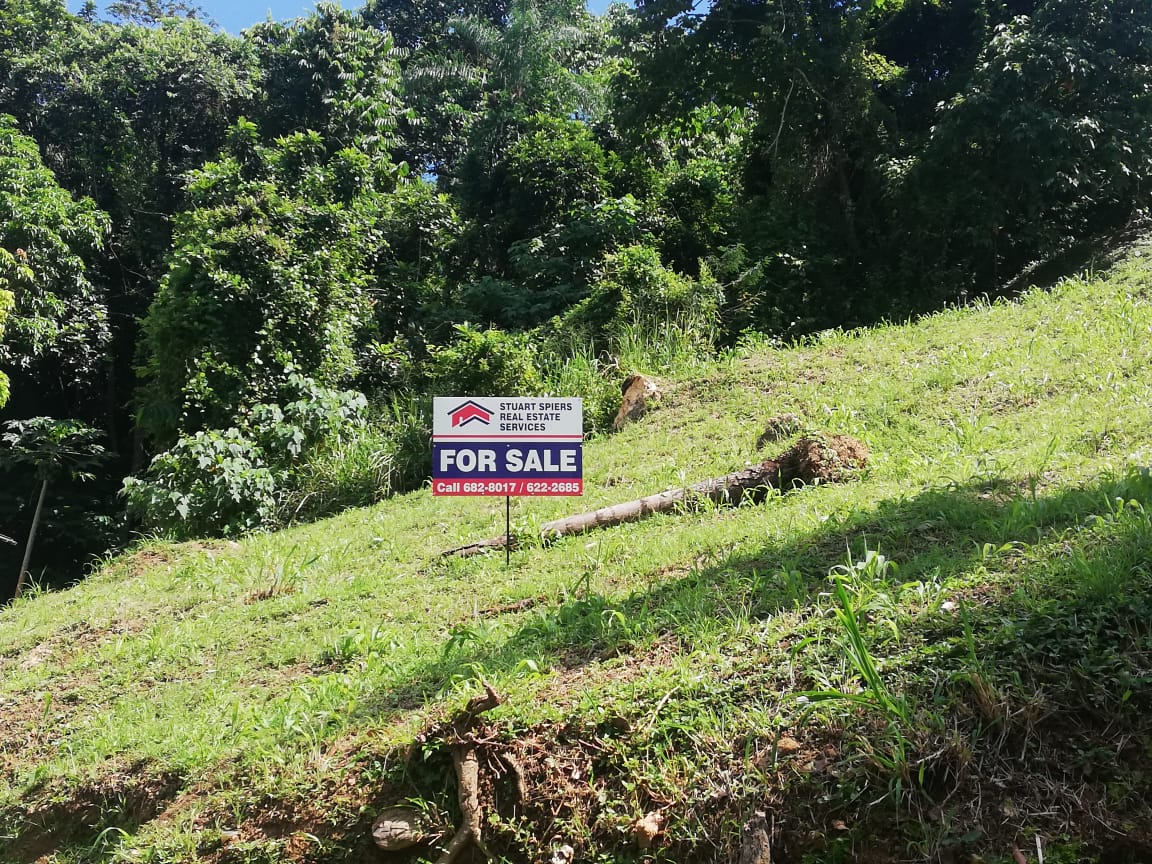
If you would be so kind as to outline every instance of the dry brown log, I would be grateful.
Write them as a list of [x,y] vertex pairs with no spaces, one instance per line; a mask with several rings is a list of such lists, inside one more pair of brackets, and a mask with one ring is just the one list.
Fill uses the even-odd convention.
[[757,811],[744,826],[742,834],[741,852],[738,864],[772,864],[771,847],[771,833],[765,812]]
[[[549,541],[562,537],[639,520],[653,514],[674,511],[704,500],[716,503],[737,504],[746,498],[756,501],[763,499],[769,488],[784,490],[800,486],[843,481],[866,465],[868,454],[867,446],[851,436],[816,434],[802,438],[778,457],[727,475],[682,488],[670,490],[619,504],[545,523],[541,529],[542,540]],[[494,549],[503,549],[509,540],[502,535],[445,551],[444,556],[470,556]]]

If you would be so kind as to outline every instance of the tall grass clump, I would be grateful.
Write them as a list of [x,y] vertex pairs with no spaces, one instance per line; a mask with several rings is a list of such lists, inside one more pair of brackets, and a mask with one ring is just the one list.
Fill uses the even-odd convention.
[[431,434],[431,398],[412,392],[404,392],[392,396],[376,421],[384,425],[389,460],[388,465],[388,487],[391,492],[401,492],[418,488],[429,475],[432,459]]
[[313,452],[293,470],[292,483],[283,491],[277,513],[281,523],[318,518],[346,508],[373,504],[395,491],[393,466],[395,460],[394,445],[387,428],[378,423],[364,423],[345,437]]
[[887,583],[890,570],[895,571],[895,565],[884,556],[873,550],[868,550],[863,558],[857,561],[850,557],[847,563],[833,568],[829,576],[832,582],[833,613],[841,631],[840,648],[861,685],[860,692],[830,688],[808,691],[802,694],[811,705],[823,702],[838,701],[856,704],[881,712],[889,720],[905,724],[910,716],[909,707],[905,699],[892,693],[880,672],[861,627],[862,616],[859,607],[878,587]]
[[607,429],[620,403],[620,385],[623,375],[618,360],[606,352],[597,353],[593,344],[586,340],[566,340],[564,344],[547,346],[541,363],[544,377],[542,392],[559,396],[581,398],[583,402],[585,432],[589,433]]
[[712,358],[715,342],[719,332],[714,320],[707,316],[682,311],[663,319],[639,316],[617,328],[612,341],[614,352],[623,368],[666,373],[686,371],[704,364]]
[[692,368],[711,358],[721,330],[719,311],[724,293],[705,265],[701,265],[701,276],[697,281],[664,267],[657,250],[637,244],[607,257],[601,273],[588,297],[551,323],[546,342],[558,347],[566,345],[570,356],[583,349],[595,356],[608,355],[623,370],[666,373]]

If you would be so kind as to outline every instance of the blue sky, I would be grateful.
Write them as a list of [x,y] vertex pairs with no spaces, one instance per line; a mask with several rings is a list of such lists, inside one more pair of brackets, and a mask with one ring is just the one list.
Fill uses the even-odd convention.
[[[270,15],[275,21],[305,15],[315,4],[304,0],[197,0],[192,1],[199,6],[226,31],[236,34],[246,27],[264,20]],[[589,0],[589,8],[596,13],[602,12],[608,7],[608,0]],[[362,0],[344,0],[343,5],[352,9],[362,4]],[[69,8],[76,12],[82,5],[83,0],[69,0]],[[98,5],[104,6],[103,0],[97,0]]]

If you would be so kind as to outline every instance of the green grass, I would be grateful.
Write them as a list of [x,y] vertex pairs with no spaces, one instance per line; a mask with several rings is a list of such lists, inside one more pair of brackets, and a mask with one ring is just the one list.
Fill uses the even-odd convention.
[[[855,333],[830,333],[793,349],[749,342],[715,362],[666,376],[662,407],[622,433],[586,444],[586,497],[514,501],[515,530],[529,535],[545,520],[729,472],[761,457],[753,448],[768,416],[795,412],[808,428],[859,436],[872,450],[871,466],[857,481],[774,496],[760,506],[710,507],[517,551],[508,570],[501,555],[443,560],[438,551],[502,531],[503,500],[432,498],[426,489],[312,524],[235,543],[145,544],[66,592],[29,595],[0,613],[0,861],[365,861],[378,860],[367,831],[379,808],[413,798],[446,822],[457,816],[450,758],[433,743],[408,753],[414,735],[491,682],[508,700],[488,715],[486,776],[494,779],[488,847],[500,859],[537,862],[568,843],[584,861],[727,861],[739,858],[740,826],[758,809],[770,814],[777,860],[1012,860],[1013,843],[1034,857],[1038,837],[1048,860],[1149,860],[1152,844],[1152,479],[1152,270],[1142,248],[1110,273],[1022,298]],[[514,755],[532,794],[526,802],[509,793],[497,753]],[[652,849],[640,850],[631,825],[656,810],[665,824]]]

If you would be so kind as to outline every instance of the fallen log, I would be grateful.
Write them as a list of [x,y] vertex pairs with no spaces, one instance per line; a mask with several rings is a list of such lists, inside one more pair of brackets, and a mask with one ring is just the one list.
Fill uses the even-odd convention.
[[[571,535],[639,520],[654,514],[675,511],[705,500],[720,504],[737,504],[746,499],[762,501],[770,488],[784,490],[801,486],[844,481],[866,465],[868,457],[867,446],[853,437],[820,433],[805,436],[778,457],[721,477],[711,479],[683,488],[670,490],[619,504],[545,523],[540,530],[545,542]],[[515,539],[501,535],[445,551],[441,555],[466,557],[494,549],[503,549],[510,543],[515,549]]]

